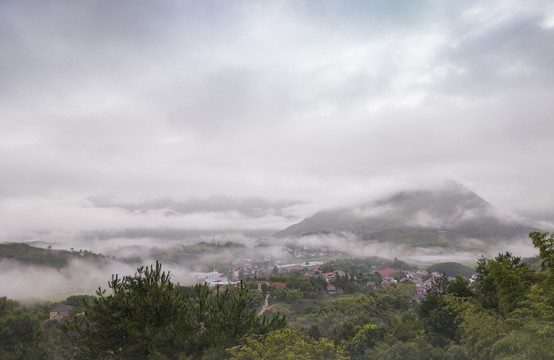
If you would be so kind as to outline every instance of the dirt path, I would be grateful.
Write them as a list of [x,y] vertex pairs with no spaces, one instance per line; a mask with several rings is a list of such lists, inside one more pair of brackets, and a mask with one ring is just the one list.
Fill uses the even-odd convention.
[[258,314],[258,316],[260,316],[266,311],[268,307],[268,303],[269,293],[267,293],[265,298],[264,305],[263,304],[262,308]]

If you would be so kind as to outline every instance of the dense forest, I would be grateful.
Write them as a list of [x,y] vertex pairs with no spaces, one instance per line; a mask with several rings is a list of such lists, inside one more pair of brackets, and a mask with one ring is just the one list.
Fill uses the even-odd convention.
[[[554,235],[535,232],[529,236],[539,252],[541,269],[536,271],[520,258],[510,253],[503,253],[493,258],[478,259],[473,282],[469,282],[461,267],[454,278],[450,272],[434,277],[424,299],[416,300],[416,286],[408,281],[387,286],[368,287],[370,283],[379,283],[379,275],[359,260],[340,260],[322,265],[322,272],[340,267],[347,274],[328,280],[318,277],[307,278],[301,271],[284,274],[273,274],[263,279],[245,279],[239,286],[213,291],[205,285],[184,287],[172,282],[170,274],[159,264],[139,268],[133,276],[113,276],[106,290],[99,289],[95,296],[71,296],[61,303],[72,306],[68,316],[48,320],[50,310],[60,303],[42,303],[27,307],[7,298],[0,298],[0,359],[350,359],[554,359]],[[340,293],[329,293],[329,284],[341,289]],[[399,260],[395,268],[410,267]],[[456,265],[449,264],[448,269],[455,271]]]

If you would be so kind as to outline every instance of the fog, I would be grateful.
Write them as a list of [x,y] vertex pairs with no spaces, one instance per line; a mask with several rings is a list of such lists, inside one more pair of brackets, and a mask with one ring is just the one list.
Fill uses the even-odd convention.
[[[365,208],[361,204],[404,190],[434,185],[446,177],[457,180],[503,211],[554,226],[553,152],[554,114],[554,4],[541,0],[437,2],[433,1],[381,1],[317,2],[298,0],[268,1],[116,1],[0,1],[0,232],[0,242],[26,242],[61,249],[82,249],[152,262],[148,255],[200,241],[239,242],[254,251],[258,242],[272,245],[277,241],[268,237],[323,209],[360,205],[356,217],[384,217],[390,208]],[[357,255],[407,256],[426,259],[451,256],[470,259],[480,240],[469,239],[459,253],[447,255],[440,249],[405,248],[378,243],[358,243],[350,233],[343,236],[290,239],[311,246],[327,246]],[[443,226],[479,216],[467,211],[439,221],[424,210],[411,219],[411,224],[423,227]],[[45,280],[44,292],[66,284],[54,272],[52,280]],[[525,239],[497,245],[528,252]],[[180,264],[175,277],[197,265]],[[106,268],[105,279],[119,268]],[[512,215],[502,215],[510,223]]]
[[96,265],[80,260],[74,260],[66,267],[60,270],[48,267],[26,265],[13,261],[2,260],[0,264],[0,283],[2,283],[2,296],[26,301],[41,300],[59,300],[73,294],[87,294],[92,295],[98,287],[107,288],[107,283],[111,278],[111,274],[133,274],[136,268],[120,262],[108,260]]
[[[156,260],[161,260],[164,270],[172,272],[172,281],[191,286],[194,282],[190,275],[193,272],[214,271],[231,271],[234,264],[253,262],[264,263],[268,268],[278,264],[299,262],[300,260],[287,251],[288,247],[314,249],[324,248],[333,251],[334,256],[357,258],[376,257],[391,259],[397,258],[413,264],[431,264],[439,262],[454,261],[472,265],[480,256],[493,257],[499,253],[509,251],[518,256],[525,257],[538,255],[529,240],[522,239],[503,242],[487,247],[485,251],[475,251],[476,247],[483,246],[483,242],[477,239],[464,239],[464,245],[456,249],[447,249],[436,247],[425,248],[374,242],[360,241],[351,234],[318,236],[309,236],[276,240],[269,238],[255,238],[236,233],[216,235],[217,241],[222,248],[224,242],[229,241],[246,245],[241,248],[202,253],[192,258],[180,259],[171,257],[176,251],[180,251],[185,242],[177,241],[164,242],[157,239],[109,239],[109,241],[97,241],[90,249],[108,256],[97,263],[77,258],[70,261],[69,265],[59,270],[51,268],[25,265],[12,261],[4,260],[0,262],[0,283],[2,283],[2,295],[27,302],[62,299],[73,294],[93,294],[98,287],[108,289],[107,284],[113,274],[126,275],[133,275],[139,265],[153,265]],[[194,244],[198,241],[210,242],[214,239],[208,234],[189,239],[185,244]],[[75,243],[74,249],[78,251],[83,243]],[[269,256],[271,260],[267,262],[262,261]],[[261,247],[255,245],[260,243],[265,245]]]
[[356,1],[349,3],[291,1],[267,2],[184,2],[111,1],[78,2],[0,1],[0,139],[0,242],[38,231],[97,231],[143,227],[220,229],[281,229],[317,210],[359,201],[394,189],[453,177],[500,207],[539,220],[554,221],[552,179],[552,98],[553,6],[545,1],[436,2],[420,1],[412,7],[402,2]]

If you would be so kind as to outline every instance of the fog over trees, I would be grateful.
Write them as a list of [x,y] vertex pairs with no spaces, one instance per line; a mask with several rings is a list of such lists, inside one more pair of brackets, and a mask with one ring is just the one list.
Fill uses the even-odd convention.
[[554,121],[554,2],[542,0],[437,1],[425,0],[277,1],[1,0],[0,7],[0,359],[269,359],[274,358],[315,359],[552,359],[553,308],[554,160]]
[[[178,359],[293,359],[394,359],[400,357],[408,359],[507,359],[514,358],[547,359],[554,355],[550,334],[554,331],[553,234],[534,232],[528,236],[540,253],[540,270],[536,271],[521,258],[509,252],[501,253],[493,258],[479,258],[471,281],[461,275],[430,274],[398,260],[379,265],[379,259],[346,259],[315,267],[316,271],[290,271],[259,278],[250,277],[225,289],[211,288],[206,284],[187,287],[176,285],[160,263],[137,269],[134,275],[113,275],[107,289],[98,289],[95,296],[71,296],[60,306],[44,302],[25,307],[5,297],[0,298],[0,353],[5,359],[50,358],[106,359],[144,358]],[[423,297],[417,295],[422,291],[411,281],[409,275],[417,272],[430,280]],[[390,284],[385,281],[390,272],[401,281]],[[375,271],[376,266],[392,266],[396,268]],[[462,267],[445,264],[445,268],[454,271]]]

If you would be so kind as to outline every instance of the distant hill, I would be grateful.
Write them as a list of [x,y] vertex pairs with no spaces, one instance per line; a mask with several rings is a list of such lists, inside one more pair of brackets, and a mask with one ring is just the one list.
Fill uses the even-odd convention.
[[25,243],[0,243],[0,260],[14,260],[29,265],[45,266],[59,269],[68,265],[70,260],[75,258],[84,259],[91,261],[103,261],[106,256],[86,251],[74,251],[47,249],[32,246]]
[[476,273],[475,269],[456,262],[446,262],[444,263],[439,263],[428,267],[427,270],[430,273],[435,272],[443,273],[447,276],[452,276],[461,275],[468,279],[474,274]]
[[297,224],[291,226],[275,235],[277,237],[298,237],[317,234],[337,234],[352,233],[360,240],[369,241],[399,243],[422,247],[436,246],[469,249],[480,249],[498,241],[517,238],[526,238],[529,232],[540,229],[539,224],[526,219],[512,216],[501,216],[493,206],[473,192],[458,183],[450,181],[435,189],[400,192],[390,197],[358,206],[331,210],[321,211]]
[[[200,264],[204,270],[213,269],[213,265],[220,265],[226,262],[231,263],[233,259],[245,254],[246,246],[241,244],[228,241],[224,243],[214,243],[202,242],[186,245],[177,245],[170,248],[142,247],[137,247],[135,253],[141,253],[130,257],[123,256],[118,259],[122,261],[133,264],[141,264],[145,258],[153,258],[158,260],[165,264],[177,264],[190,265],[195,264],[197,268]],[[206,256],[214,259],[210,261],[202,262],[201,259]]]

